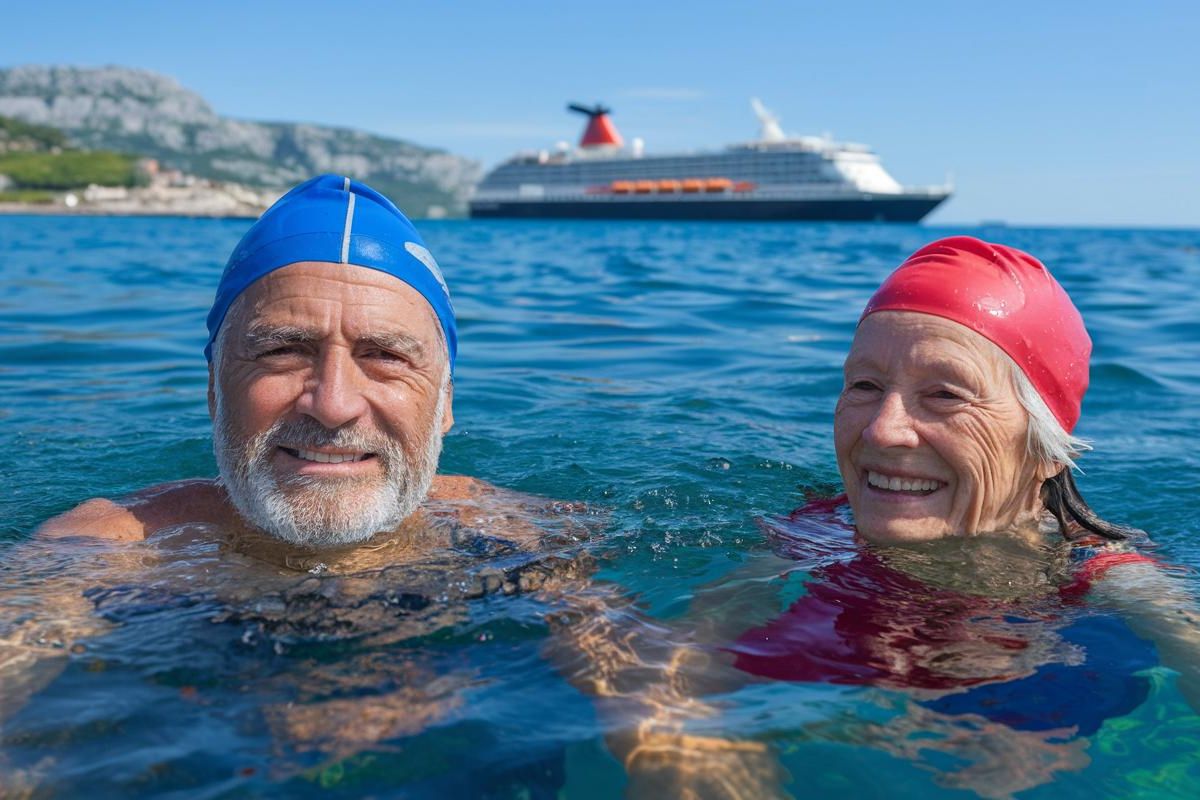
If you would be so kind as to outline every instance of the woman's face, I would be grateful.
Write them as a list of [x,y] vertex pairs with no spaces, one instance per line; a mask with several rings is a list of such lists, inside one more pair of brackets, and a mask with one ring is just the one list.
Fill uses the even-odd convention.
[[835,447],[841,473],[859,533],[871,541],[904,542],[1007,529],[1029,522],[1041,510],[1040,487],[1045,477],[1026,449],[1027,415],[1017,398],[1008,358],[991,341],[956,323],[926,314],[888,311],[871,314],[859,327],[844,366],[845,384],[835,412]]

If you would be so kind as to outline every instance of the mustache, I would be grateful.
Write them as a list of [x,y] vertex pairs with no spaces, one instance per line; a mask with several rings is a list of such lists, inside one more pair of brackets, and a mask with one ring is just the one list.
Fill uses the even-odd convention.
[[[338,428],[329,428],[305,414],[279,420],[257,433],[249,434],[236,429],[218,393],[213,442],[221,479],[239,515],[253,526],[289,543],[319,547],[365,541],[376,532],[394,529],[418,507],[426,495],[434,477],[441,448],[442,407],[440,401],[428,430],[390,434],[361,419]],[[298,474],[276,475],[270,460],[278,447],[307,449],[329,447],[369,453],[378,459],[384,474],[342,480]]]
[[303,417],[289,421],[280,420],[268,430],[263,442],[267,451],[279,446],[302,447],[334,447],[371,453],[383,456],[389,455],[398,445],[380,432],[372,432],[355,427],[347,427],[332,429],[326,427],[312,418]]

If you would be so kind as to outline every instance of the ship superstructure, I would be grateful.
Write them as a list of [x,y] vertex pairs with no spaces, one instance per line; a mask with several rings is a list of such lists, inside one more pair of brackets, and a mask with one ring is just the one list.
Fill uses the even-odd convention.
[[626,147],[605,106],[568,105],[569,109],[588,116],[588,123],[578,146],[518,154],[491,171],[476,188],[469,205],[472,217],[699,219],[879,221],[916,222],[951,195],[951,186],[903,187],[889,175],[869,147],[822,137],[784,135],[776,118],[755,99],[752,103],[762,126],[759,140],[728,146],[720,151],[655,155],[646,153],[640,139]]

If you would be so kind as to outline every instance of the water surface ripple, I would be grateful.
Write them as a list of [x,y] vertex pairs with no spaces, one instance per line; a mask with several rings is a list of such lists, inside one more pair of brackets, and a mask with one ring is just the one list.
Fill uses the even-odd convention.
[[[668,620],[682,615],[698,590],[753,559],[764,547],[757,517],[788,512],[808,490],[834,491],[838,482],[830,439],[833,405],[857,315],[873,288],[906,254],[939,235],[970,233],[1026,249],[1046,262],[1079,305],[1095,343],[1091,384],[1078,432],[1096,445],[1082,460],[1081,489],[1102,514],[1151,531],[1161,559],[1200,566],[1195,508],[1200,470],[1200,231],[1011,229],[940,230],[915,226],[438,221],[420,226],[451,287],[460,325],[454,428],[446,440],[442,467],[536,495],[591,503],[603,528],[600,577],[613,582],[644,618]],[[602,721],[546,657],[546,609],[531,597],[481,594],[444,619],[413,600],[388,600],[426,627],[383,642],[378,626],[334,641],[277,626],[288,610],[334,601],[293,581],[254,597],[177,589],[189,570],[220,568],[203,544],[182,543],[188,558],[161,565],[162,583],[80,585],[105,627],[0,733],[9,769],[53,793],[209,797],[345,795],[532,797],[610,797],[622,790],[621,770],[603,748]],[[75,555],[27,541],[36,524],[90,496],[118,496],[156,482],[215,473],[205,398],[204,320],[224,258],[247,226],[239,221],[9,217],[0,219],[0,442],[8,456],[0,466],[0,545],[36,563],[3,561],[5,592],[34,590],[93,557],[83,544]],[[960,796],[936,769],[851,737],[819,734],[847,714],[882,714],[889,702],[843,688],[777,682],[732,693],[722,720],[725,732],[777,743],[803,797]],[[1088,765],[1021,793],[1021,797],[1124,797],[1163,788],[1180,796],[1200,795],[1200,720],[1185,707],[1168,670],[1154,669],[1152,697],[1134,713],[1108,723],[1087,744]],[[279,744],[280,725],[294,733],[307,723],[282,708],[375,694],[403,698],[409,723],[427,708],[453,709],[430,727],[394,721],[385,745],[349,753]],[[478,580],[477,553],[464,552],[454,571],[468,586]],[[329,583],[347,597],[358,588]]]

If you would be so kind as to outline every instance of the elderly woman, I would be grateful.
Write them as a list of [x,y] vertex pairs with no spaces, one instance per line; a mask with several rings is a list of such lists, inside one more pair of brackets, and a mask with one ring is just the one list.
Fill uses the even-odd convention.
[[[1042,264],[1023,252],[968,237],[950,237],[919,249],[886,280],[866,305],[844,366],[845,383],[835,411],[834,441],[846,496],[812,502],[784,518],[762,523],[778,557],[761,560],[697,596],[685,631],[617,634],[597,615],[575,631],[595,691],[644,709],[632,732],[609,739],[630,773],[630,795],[763,796],[782,795],[785,776],[761,742],[687,735],[685,721],[718,713],[700,698],[758,678],[874,686],[907,694],[906,712],[883,725],[864,720],[858,733],[840,733],[943,772],[946,763],[974,765],[944,771],[938,781],[1001,797],[1085,766],[1087,739],[1108,719],[1126,715],[1148,698],[1150,684],[1142,671],[1161,662],[1180,671],[1179,688],[1200,709],[1200,647],[1190,599],[1153,560],[1118,542],[1141,532],[1099,519],[1082,498],[1070,473],[1085,444],[1073,436],[1087,384],[1091,343],[1077,308]],[[780,615],[777,576],[802,576],[805,590]],[[1122,609],[1124,617],[1079,612],[1084,598]],[[795,599],[796,587],[785,578],[783,588]],[[609,641],[626,645],[615,658]],[[656,667],[662,680],[644,683]],[[941,749],[950,761],[929,754]]]
[[[846,497],[812,503],[767,527],[779,550],[814,567],[807,594],[783,615],[737,636],[731,650],[738,670],[765,678],[871,684],[907,690],[967,692],[953,705],[982,713],[997,706],[997,691],[971,690],[1037,676],[1041,682],[1070,682],[1072,668],[1128,679],[1097,688],[1095,696],[1072,696],[1064,717],[1085,733],[1095,730],[1105,717],[1125,714],[1145,697],[1149,685],[1133,672],[1158,662],[1147,643],[1124,626],[1110,647],[1097,641],[1089,663],[1067,664],[1058,645],[1094,636],[1088,621],[1066,626],[1062,603],[1074,603],[1117,566],[1126,583],[1156,585],[1182,608],[1186,601],[1164,583],[1156,562],[1129,549],[1105,545],[1141,532],[1101,520],[1082,499],[1070,473],[1085,443],[1072,436],[1087,386],[1091,344],[1079,312],[1043,265],[1025,252],[967,237],[950,237],[918,250],[884,281],[865,307],[844,366],[844,386],[835,411],[834,442]],[[1038,696],[1041,686],[1022,696],[1008,685],[1003,705],[1008,720],[1025,713],[1035,727],[1047,706]],[[854,529],[846,528],[834,512],[848,501]],[[1117,671],[1100,662],[1119,649],[1124,665]],[[841,547],[843,556],[825,564],[819,556]],[[1148,630],[1142,604],[1132,628]]]
[[844,368],[845,384],[835,415],[835,443],[839,466],[858,531],[868,541],[896,543],[994,531],[1015,531],[1035,527],[1044,513],[1052,514],[1064,535],[1072,539],[1080,527],[1108,539],[1125,539],[1130,530],[1099,519],[1081,498],[1071,476],[1074,459],[1087,446],[1072,435],[1087,386],[1091,343],[1080,315],[1065,292],[1039,261],[1017,250],[962,236],[939,240],[915,252],[883,284],[866,305]]

